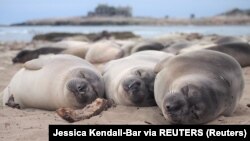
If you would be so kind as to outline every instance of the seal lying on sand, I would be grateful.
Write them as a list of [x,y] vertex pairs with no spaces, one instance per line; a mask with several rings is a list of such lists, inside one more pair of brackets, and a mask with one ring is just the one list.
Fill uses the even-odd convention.
[[48,47],[44,47],[34,50],[23,50],[18,53],[12,60],[13,63],[24,63],[33,59],[35,59],[39,57],[40,55],[49,54],[58,54],[65,50],[64,48]]
[[181,54],[194,51],[200,50],[204,50],[204,49],[208,50],[212,50],[224,53],[229,55],[236,59],[242,67],[250,66],[250,46],[248,43],[240,42],[229,42],[231,43],[215,44],[199,45],[199,44],[184,48],[180,50],[177,54]]
[[155,105],[155,102],[153,94],[155,74],[154,70],[154,66],[165,57],[171,57],[175,55],[173,55],[158,51],[140,51],[142,52],[135,53],[127,57],[111,61],[105,65],[103,74],[105,83],[105,87],[106,97],[113,100],[117,104],[132,106],[150,106]]
[[164,45],[158,42],[152,41],[142,41],[138,43],[132,48],[131,53],[140,52],[138,51],[153,50],[160,50],[164,49]]
[[169,53],[177,54],[179,51],[185,48],[189,48],[188,47],[193,45],[189,42],[185,41],[181,42],[174,43],[168,47],[162,50],[163,51]]
[[154,92],[156,102],[162,111],[165,118],[168,118],[172,123],[179,124],[200,124],[208,122],[216,118],[221,115],[229,116],[233,113],[242,95],[244,84],[241,68],[237,61],[230,56],[219,52],[207,50],[201,50],[178,55],[169,59],[168,61],[163,64],[164,66],[162,70],[156,76]]
[[206,43],[193,44],[189,46],[183,48],[176,52],[178,53],[175,54],[181,54],[195,51],[202,50],[203,50],[210,47],[216,46],[217,44],[212,43],[208,43],[204,42]]
[[100,41],[96,43],[91,44],[88,51],[86,55],[86,60],[94,64],[98,64],[105,63],[111,60],[117,59],[123,57],[123,52],[119,45],[116,43],[112,41],[108,41],[104,40],[106,41]]
[[33,59],[39,58],[40,55],[53,54],[68,54],[76,56],[83,58],[85,58],[85,56],[88,50],[88,43],[84,42],[76,41],[59,41],[61,42],[54,43],[49,46],[43,47],[37,48],[39,49],[29,50],[23,50],[18,53],[12,60],[13,63],[24,63]]
[[23,68],[16,73],[4,91],[3,104],[13,107],[28,108],[36,108],[50,110],[55,110],[62,107],[77,108],[81,108],[90,103],[98,97],[104,97],[104,82],[102,77],[100,73],[95,69],[93,65],[82,59],[71,55],[55,55],[53,56],[45,57],[37,59],[32,60],[25,63]]
[[210,50],[212,50],[221,52],[229,55],[235,58],[241,66],[242,67],[250,66],[250,45],[247,43],[227,43],[219,45],[218,45],[207,48],[205,49]]
[[222,37],[217,37],[219,38],[215,39],[214,43],[221,45],[221,44],[236,43],[244,42],[244,40],[238,37],[230,36],[220,36]]

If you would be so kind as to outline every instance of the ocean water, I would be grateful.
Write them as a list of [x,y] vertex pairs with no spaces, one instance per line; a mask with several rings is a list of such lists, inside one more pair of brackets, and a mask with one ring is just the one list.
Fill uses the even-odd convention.
[[242,26],[238,25],[222,26],[177,26],[170,25],[172,26],[0,26],[0,41],[31,41],[33,36],[37,34],[47,33],[52,32],[58,32],[81,33],[95,33],[100,32],[104,30],[111,31],[130,31],[136,34],[146,38],[172,33],[180,32],[187,33],[191,33],[195,32],[205,34],[213,34],[237,36],[242,35],[250,35],[250,25],[246,25]]

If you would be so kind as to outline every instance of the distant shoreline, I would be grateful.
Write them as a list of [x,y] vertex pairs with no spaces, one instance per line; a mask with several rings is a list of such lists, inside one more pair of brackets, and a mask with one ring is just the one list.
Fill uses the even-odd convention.
[[166,18],[161,18],[139,17],[80,17],[68,18],[52,19],[32,20],[21,23],[12,24],[9,26],[36,26],[49,25],[53,26],[64,25],[82,25],[86,26],[91,25],[91,26],[96,25],[96,26],[105,25],[119,25],[123,26],[132,25],[160,25],[158,26],[165,25],[250,25],[250,16],[217,16],[213,17],[201,18],[188,19]]

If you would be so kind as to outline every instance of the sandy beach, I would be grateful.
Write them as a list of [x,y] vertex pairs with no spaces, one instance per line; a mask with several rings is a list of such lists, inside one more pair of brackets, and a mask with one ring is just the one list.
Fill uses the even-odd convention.
[[[26,109],[22,110],[14,109],[7,107],[0,107],[0,140],[25,140],[40,141],[48,139],[48,125],[53,124],[77,124],[81,125],[94,124],[120,124],[124,125],[133,124],[150,124],[157,125],[170,124],[169,121],[164,118],[159,108],[155,106],[156,107],[129,107],[117,105],[103,112],[99,115],[85,120],[73,123],[69,123],[61,118],[53,111],[47,111],[35,109]],[[11,60],[16,54],[19,50],[25,47],[32,48],[34,44],[30,43],[2,43],[0,46],[0,93],[7,86],[12,77],[22,66],[22,64],[12,64]],[[250,67],[245,67],[247,68],[243,68],[245,84],[244,94],[235,112],[231,117],[227,117],[221,116],[213,121],[206,124],[218,124],[220,125],[237,124],[243,125],[250,124]]]
[[[192,137],[201,137],[214,140],[218,137],[232,137],[249,138],[250,132],[250,22],[250,1],[230,0],[214,1],[210,0],[166,1],[159,0],[151,1],[142,0],[138,1],[117,1],[113,0],[103,1],[98,0],[73,2],[68,0],[54,1],[45,0],[41,1],[23,0],[25,1],[2,0],[0,7],[0,135],[0,141],[44,141],[51,140],[51,135],[56,133],[60,136],[83,137],[85,128],[86,136],[90,136],[91,129],[86,125],[100,125],[110,131],[95,128],[101,132],[98,136],[115,136],[111,125],[118,125],[130,130],[139,136]],[[81,125],[82,132],[73,126],[73,135],[71,129],[58,130],[49,131],[50,125]],[[122,129],[117,132],[117,136],[127,136],[127,130]],[[144,125],[135,130],[130,125]],[[181,125],[177,124],[202,124],[197,126]],[[141,127],[150,128],[146,134]],[[38,59],[25,64],[32,59]],[[167,135],[162,135],[162,130]]]

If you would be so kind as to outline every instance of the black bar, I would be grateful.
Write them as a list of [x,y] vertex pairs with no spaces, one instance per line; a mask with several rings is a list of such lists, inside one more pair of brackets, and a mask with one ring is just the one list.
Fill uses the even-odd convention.
[[85,137],[142,137],[155,137],[174,138],[172,139],[181,138],[190,138],[188,139],[195,138],[193,139],[212,140],[219,139],[219,140],[230,137],[230,138],[244,140],[249,140],[250,126],[248,125],[49,125],[49,141],[57,140],[61,138],[71,138],[75,140],[81,140]]

